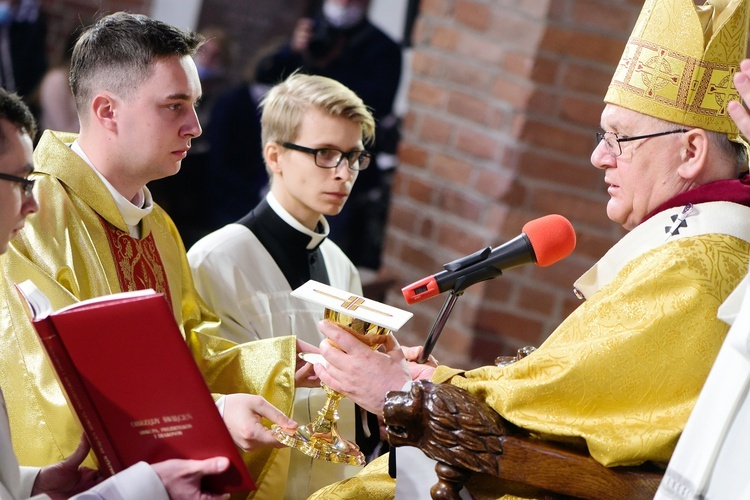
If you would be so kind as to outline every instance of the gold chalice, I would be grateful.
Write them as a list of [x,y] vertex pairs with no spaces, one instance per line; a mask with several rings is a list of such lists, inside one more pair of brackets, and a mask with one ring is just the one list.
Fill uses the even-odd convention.
[[[319,303],[325,306],[324,318],[337,324],[373,349],[377,349],[386,339],[385,335],[398,328],[410,318],[412,314],[314,281],[310,281],[294,291],[292,295]],[[272,426],[272,432],[277,440],[314,458],[336,463],[344,463],[352,465],[365,465],[365,457],[356,444],[343,438],[339,433],[337,427],[339,402],[344,396],[321,383],[322,389],[326,392],[327,398],[316,419],[307,425],[298,427],[294,434],[288,434],[277,425]],[[308,360],[304,353],[300,357]]]

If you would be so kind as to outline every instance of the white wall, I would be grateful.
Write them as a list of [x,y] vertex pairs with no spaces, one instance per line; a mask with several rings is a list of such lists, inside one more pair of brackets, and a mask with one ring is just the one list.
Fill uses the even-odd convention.
[[370,20],[381,29],[387,33],[390,37],[398,42],[402,41],[408,3],[408,0],[371,0],[370,7],[368,13]]
[[[408,4],[408,0],[371,0],[368,15],[371,21],[397,42],[402,42]],[[394,106],[394,113],[399,116],[405,116],[407,109],[407,91],[411,77],[411,50],[406,48],[403,52],[403,61],[401,79]]]
[[202,0],[153,0],[150,17],[161,21],[181,29],[186,29],[195,30],[197,26],[198,21],[202,4]]

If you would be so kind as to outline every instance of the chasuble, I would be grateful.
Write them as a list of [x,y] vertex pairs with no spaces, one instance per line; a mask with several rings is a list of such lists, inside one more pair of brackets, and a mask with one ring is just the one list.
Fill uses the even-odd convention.
[[[176,319],[211,391],[218,394],[245,392],[261,395],[288,415],[292,404],[296,350],[294,337],[282,337],[238,345],[216,335],[220,322],[195,291],[183,245],[177,230],[168,215],[157,206],[141,222],[141,239],[130,238],[126,225],[111,195],[94,170],[69,147],[77,135],[46,131],[34,154],[37,184],[35,192],[40,204],[40,212],[27,219],[25,227],[9,246],[0,277],[1,298],[0,328],[3,333],[0,346],[0,386],[4,387],[15,450],[22,465],[44,466],[60,461],[76,448],[81,434],[20,302],[13,289],[13,283],[31,279],[49,298],[56,309],[80,300],[127,290],[151,288],[168,296]],[[262,491],[269,461],[279,450],[263,449],[245,455],[251,474]]]

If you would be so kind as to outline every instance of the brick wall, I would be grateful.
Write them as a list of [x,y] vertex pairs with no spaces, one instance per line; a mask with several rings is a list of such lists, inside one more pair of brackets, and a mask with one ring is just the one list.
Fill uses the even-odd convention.
[[[442,361],[464,368],[492,362],[497,355],[513,354],[522,345],[537,345],[579,304],[571,292],[573,282],[624,233],[605,216],[607,195],[602,175],[589,162],[606,88],[643,1],[637,0],[423,0],[414,38],[413,76],[408,93],[409,106],[400,153],[401,162],[395,183],[384,260],[386,269],[404,285],[440,270],[443,264],[489,245],[496,246],[516,236],[527,221],[551,213],[561,213],[575,225],[578,243],[572,256],[550,267],[527,266],[509,270],[497,279],[472,286],[460,297],[434,352]],[[398,336],[404,344],[422,344],[446,295],[409,307],[416,316]],[[388,296],[389,302],[404,306],[399,292]]]

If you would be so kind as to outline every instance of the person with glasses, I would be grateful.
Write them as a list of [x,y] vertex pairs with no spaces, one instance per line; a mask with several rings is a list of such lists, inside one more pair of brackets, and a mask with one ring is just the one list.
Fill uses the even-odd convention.
[[[374,156],[373,167],[362,172],[347,204],[339,216],[331,220],[329,238],[336,242],[353,262],[360,268],[379,269],[391,192],[392,179],[397,165],[396,153],[400,135],[400,119],[395,108],[398,89],[401,81],[403,55],[401,46],[373,22],[369,15],[371,0],[323,0],[307,3],[304,15],[298,19],[288,41],[257,63],[257,78],[264,82],[279,82],[296,71],[323,76],[339,81],[357,94],[371,110],[376,121],[377,141],[370,145]],[[395,13],[404,5],[391,5]]]
[[[200,481],[205,475],[220,473],[229,466],[228,458],[219,457],[202,460],[185,460],[175,459],[149,465],[144,462],[140,462],[105,480],[96,471],[80,466],[91,448],[84,439],[71,455],[59,463],[46,467],[20,467],[12,446],[7,412],[2,391],[0,391],[0,498],[7,500],[19,500],[23,498],[94,498],[134,500],[146,499],[163,500],[182,498],[219,498],[223,496],[201,492]],[[33,115],[19,96],[0,88],[0,181],[0,233],[0,255],[7,251],[9,242],[23,228],[25,219],[40,209],[33,192],[34,180],[28,178],[33,172],[32,141],[37,129]],[[0,260],[3,266],[7,265],[4,255]],[[16,386],[5,387],[13,393]],[[13,285],[3,281],[3,287]]]
[[[290,296],[290,292],[311,279],[360,295],[362,290],[359,274],[349,258],[327,237],[329,228],[326,216],[335,216],[342,210],[361,171],[370,166],[371,154],[365,148],[374,138],[374,118],[361,99],[341,83],[325,77],[295,73],[271,89],[260,102],[263,156],[270,182],[270,190],[266,197],[244,217],[202,238],[187,252],[197,290],[210,307],[222,318],[220,334],[236,343],[294,335],[299,341],[317,345],[323,338],[317,328],[317,321],[323,317],[323,307]],[[285,498],[303,498],[322,486],[356,472],[358,468],[311,459],[298,451],[289,449],[279,453],[279,459],[290,460]],[[326,397],[316,378],[308,379],[311,374],[310,366],[302,363],[297,378],[293,419],[299,422],[311,422]],[[353,403],[341,401],[339,429],[354,434],[355,420]],[[374,435],[379,436],[376,419],[371,425]],[[285,496],[282,484],[277,498]]]
[[[748,146],[727,111],[728,103],[742,100],[731,81],[747,51],[750,5],[747,0],[696,5],[692,0],[647,0],[607,90],[591,162],[601,173],[609,195],[606,215],[629,232],[574,284],[576,294],[583,302],[530,354],[508,365],[463,369],[409,365],[394,338],[382,353],[360,348],[342,329],[329,322],[321,322],[321,330],[328,338],[319,348],[327,363],[313,367],[322,382],[372,412],[382,412],[387,391],[402,391],[414,378],[428,378],[437,383],[451,383],[473,393],[509,422],[543,439],[565,442],[587,450],[593,458],[604,466],[637,465],[650,462],[666,466],[729,328],[716,316],[719,307],[746,274],[750,257],[750,177],[748,173]],[[396,450],[396,483],[387,475],[386,458],[373,462],[354,478],[319,491],[310,498],[389,498],[404,484],[421,484],[421,489],[402,498],[425,498],[435,480],[425,485],[412,475],[416,458],[404,459],[400,448]],[[477,496],[496,498],[507,492],[496,482],[489,491],[476,491]]]
[[[50,300],[55,310],[78,301],[124,291],[151,288],[165,295],[186,340],[236,444],[247,452],[244,457],[260,491],[263,487],[264,469],[276,449],[282,447],[263,423],[265,418],[278,423],[284,428],[296,429],[296,423],[284,415],[291,407],[295,360],[266,355],[272,349],[296,350],[294,341],[278,341],[271,346],[255,342],[239,346],[217,335],[219,320],[207,307],[194,288],[184,247],[178,232],[168,215],[153,201],[146,183],[178,172],[194,137],[202,132],[194,109],[202,91],[192,55],[203,38],[141,15],[120,12],[105,16],[84,29],[73,50],[70,81],[81,125],[80,134],[45,131],[34,152],[34,189],[40,208],[11,241],[0,274],[0,329],[0,386],[14,389],[5,393],[15,451],[22,466],[45,466],[55,463],[74,452],[80,440],[80,431],[12,283],[31,279]],[[20,195],[19,185],[1,180],[3,190],[10,187]],[[28,171],[2,172],[20,177]]]

